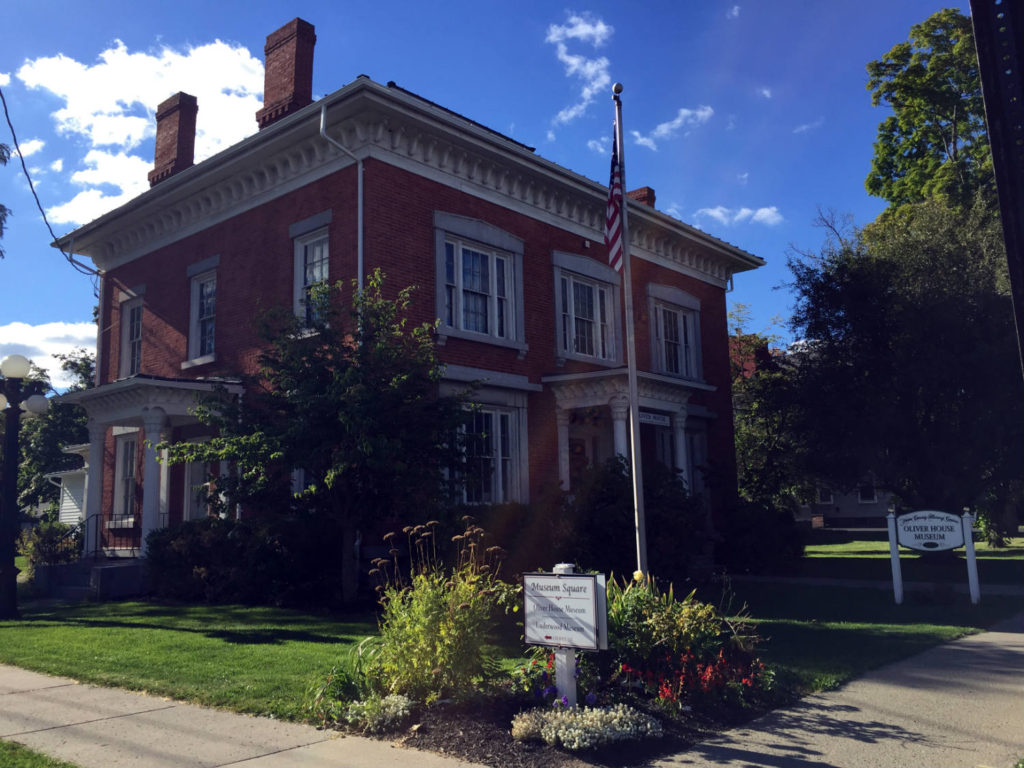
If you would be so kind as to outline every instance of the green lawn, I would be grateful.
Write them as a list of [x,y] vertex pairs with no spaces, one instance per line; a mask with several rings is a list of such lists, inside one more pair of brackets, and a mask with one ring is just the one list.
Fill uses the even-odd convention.
[[74,764],[54,759],[31,750],[16,743],[0,741],[0,768],[78,768]]
[[967,596],[949,591],[908,593],[902,606],[895,605],[891,591],[886,590],[782,584],[737,582],[733,586],[732,607],[745,605],[763,640],[759,654],[765,661],[781,668],[799,690],[827,690],[869,670],[917,653],[933,645],[983,630],[999,620],[1013,615],[1023,608],[1019,597],[984,597],[978,606],[971,605]]
[[[852,532],[826,531],[809,531],[808,543],[797,576],[878,580],[891,580],[891,568],[888,539],[884,532]],[[901,549],[901,568],[904,581],[920,581],[954,583],[966,583],[966,562],[963,548],[951,552],[922,555],[906,549]],[[1024,584],[1024,537],[1015,537],[1006,548],[993,548],[982,542],[975,544],[979,575],[984,595],[984,584]]]
[[95,604],[91,603],[38,607],[28,604],[22,606],[22,621],[0,623],[0,662],[51,674],[67,676],[86,682],[132,689],[247,713],[271,715],[286,719],[302,719],[302,695],[314,676],[343,661],[350,647],[377,629],[374,617],[326,618],[273,608],[230,606],[174,606],[135,602]]

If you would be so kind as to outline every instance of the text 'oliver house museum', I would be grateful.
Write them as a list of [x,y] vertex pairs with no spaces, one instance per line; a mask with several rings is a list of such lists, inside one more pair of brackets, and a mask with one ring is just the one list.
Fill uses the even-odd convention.
[[[484,382],[474,397],[482,406],[475,421],[492,455],[491,475],[467,502],[528,501],[546,483],[569,489],[580,466],[628,452],[628,395],[620,274],[609,268],[603,234],[607,188],[535,155],[533,149],[389,83],[386,87],[363,76],[316,102],[312,101],[313,26],[298,18],[267,38],[264,107],[257,114],[259,132],[196,166],[193,162],[197,101],[181,92],[157,109],[156,155],[150,191],[59,240],[64,249],[90,257],[101,272],[96,388],[65,396],[88,411],[90,438],[85,516],[100,513],[101,546],[109,552],[138,552],[149,530],[206,513],[196,488],[209,474],[204,466],[166,466],[152,446],[164,440],[202,440],[205,430],[190,413],[198,396],[255,368],[260,345],[252,320],[257,307],[292,304],[298,313],[310,282],[350,280],[381,267],[388,293],[415,284],[413,320],[440,321],[436,339],[447,380],[441,386],[461,390],[470,381]],[[643,456],[678,468],[694,491],[702,491],[704,465],[732,476],[733,454],[725,293],[732,274],[762,266],[763,260],[655,211],[653,189],[630,192],[629,213]]]

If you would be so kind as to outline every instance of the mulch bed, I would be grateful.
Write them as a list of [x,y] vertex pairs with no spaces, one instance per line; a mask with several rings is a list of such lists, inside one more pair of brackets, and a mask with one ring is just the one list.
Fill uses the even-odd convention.
[[511,722],[515,714],[523,708],[521,703],[506,699],[492,699],[474,704],[439,704],[421,711],[413,724],[400,734],[386,737],[401,746],[441,753],[470,762],[501,768],[619,768],[638,765],[663,756],[681,752],[721,730],[747,720],[759,713],[743,712],[742,717],[716,720],[661,718],[665,732],[664,737],[606,747],[598,751],[574,754],[540,743],[515,742],[510,733]]

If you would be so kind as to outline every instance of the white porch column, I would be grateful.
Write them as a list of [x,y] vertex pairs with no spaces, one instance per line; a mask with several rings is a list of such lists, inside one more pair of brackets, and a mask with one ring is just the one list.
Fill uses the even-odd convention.
[[104,446],[106,434],[106,425],[89,418],[88,423],[89,446],[84,507],[82,511],[85,527],[83,545],[83,554],[87,557],[98,555],[102,549],[100,540],[104,462]]
[[613,446],[616,454],[625,457],[630,456],[628,433],[629,401],[628,396],[620,394],[610,398],[609,403],[613,424]]
[[680,407],[672,417],[672,423],[674,438],[674,462],[679,473],[688,490],[692,491],[691,479],[689,473],[688,448],[686,434],[686,424],[688,412],[685,405]]
[[562,490],[566,491],[570,490],[570,465],[569,432],[570,410],[556,406],[556,418],[559,480]]
[[161,492],[161,467],[158,461],[155,445],[160,442],[162,431],[166,422],[166,415],[164,410],[158,407],[150,407],[143,410],[144,442],[144,463],[142,517],[140,551],[141,555],[146,555],[146,538],[149,533],[159,527]]

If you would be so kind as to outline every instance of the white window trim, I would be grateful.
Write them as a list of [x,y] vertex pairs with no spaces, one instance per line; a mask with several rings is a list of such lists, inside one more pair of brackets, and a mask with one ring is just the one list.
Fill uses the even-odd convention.
[[214,362],[216,358],[216,292],[214,302],[214,351],[200,355],[200,289],[202,284],[212,279],[215,283],[215,292],[216,290],[217,273],[214,268],[191,277],[190,286],[189,330],[188,343],[188,359],[181,364],[182,370]]
[[[652,367],[658,372],[674,378],[696,381],[704,381],[702,361],[700,311],[700,300],[677,287],[658,284],[648,284],[647,288],[649,333]],[[680,316],[688,318],[690,322],[690,337],[688,366],[689,372],[670,372],[667,368],[662,340],[661,315],[662,309],[678,312]]]
[[[119,378],[126,378],[141,372],[143,323],[145,315],[143,296],[137,296],[127,297],[120,303],[119,311],[120,315],[120,347]],[[140,312],[139,329],[139,340],[138,370],[132,370],[130,347],[132,343],[131,332],[131,315],[137,308]]]
[[307,246],[323,239],[325,248],[325,272],[322,282],[328,282],[330,278],[329,266],[330,260],[330,246],[327,226],[313,231],[294,237],[294,267],[293,290],[293,308],[296,316],[305,321],[306,315],[306,292],[307,286],[305,282],[305,254]]
[[816,490],[816,495],[815,504],[826,505],[834,505],[834,495],[831,489],[818,487]]
[[[621,276],[608,265],[591,258],[559,251],[555,251],[552,256],[554,268],[555,344],[557,365],[561,366],[569,359],[610,367],[616,367],[622,364],[622,343],[620,297]],[[562,316],[564,311],[561,287],[562,277],[604,288],[607,302],[608,326],[608,356],[603,358],[596,355],[589,355],[576,352],[574,343],[566,344],[563,338]]]
[[878,496],[877,489],[873,482],[871,485],[872,495],[870,499],[866,498],[862,495],[862,490],[867,486],[867,482],[858,486],[857,492],[858,504],[874,504],[878,502]]
[[[449,338],[459,338],[518,350],[518,358],[523,360],[528,349],[525,339],[525,317],[523,284],[524,240],[483,221],[435,210],[434,216],[435,238],[435,262],[436,310],[439,323],[437,334],[438,343],[444,345]],[[451,325],[447,321],[446,243],[452,243],[457,249],[464,246],[491,256],[504,258],[506,265],[506,291],[507,313],[504,337],[496,336],[495,302],[489,302],[490,330],[486,333],[463,329],[458,319]],[[460,317],[461,310],[458,305],[454,311],[454,317]],[[492,269],[492,290],[489,295],[493,298],[493,276],[496,270]],[[458,273],[456,285],[460,285]],[[461,272],[457,263],[456,272]]]

